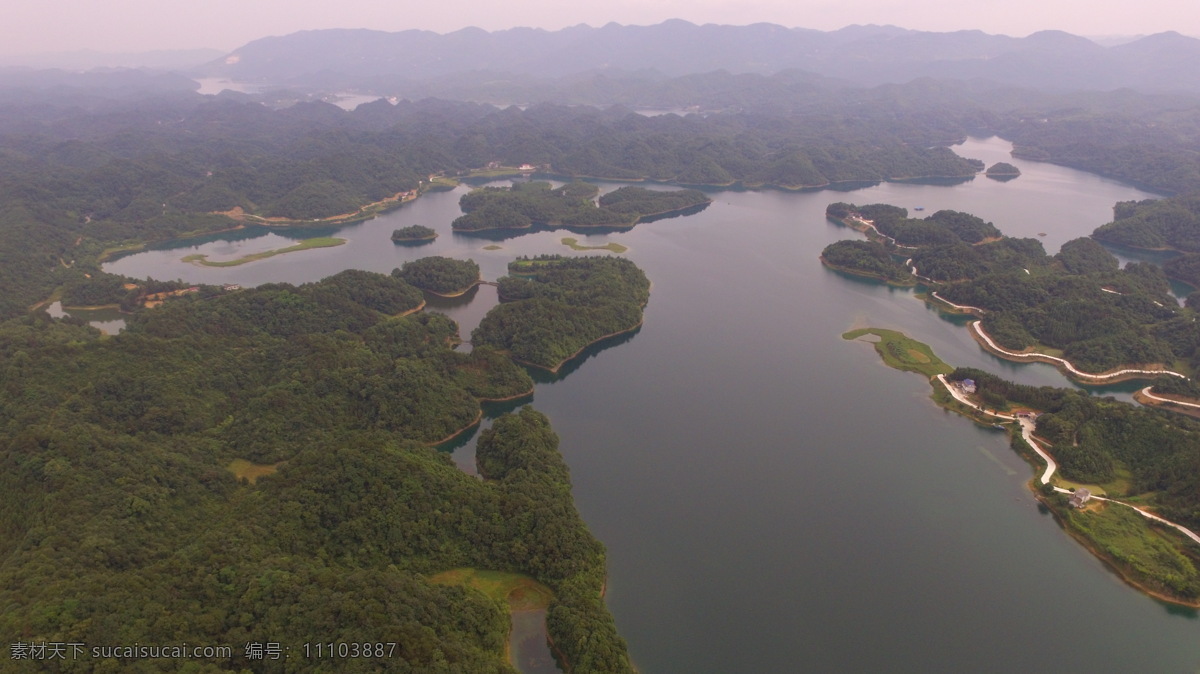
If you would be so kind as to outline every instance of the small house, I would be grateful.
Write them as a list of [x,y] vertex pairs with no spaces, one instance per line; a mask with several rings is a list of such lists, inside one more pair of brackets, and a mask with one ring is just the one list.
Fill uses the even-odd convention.
[[1085,488],[1079,488],[1072,493],[1068,500],[1070,506],[1077,508],[1082,508],[1084,505],[1091,497],[1090,491]]
[[961,381],[961,385],[963,392],[968,394],[972,394],[976,392],[976,382],[972,379],[965,379]]

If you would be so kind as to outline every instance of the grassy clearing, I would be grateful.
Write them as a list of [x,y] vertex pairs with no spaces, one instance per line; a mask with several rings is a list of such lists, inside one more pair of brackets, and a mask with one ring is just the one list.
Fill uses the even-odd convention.
[[431,582],[442,585],[455,585],[472,588],[482,592],[490,598],[507,603],[510,611],[520,611],[546,609],[554,595],[550,588],[525,575],[510,572],[481,570],[470,568],[460,568],[439,573],[429,577]]
[[897,331],[875,328],[862,328],[845,333],[841,336],[847,340],[856,340],[867,335],[874,335],[880,340],[872,342],[876,350],[888,366],[904,371],[916,372],[931,377],[941,374],[950,374],[954,368],[944,362],[934,354],[928,345],[912,339]]
[[206,254],[194,254],[183,257],[182,261],[203,266],[216,267],[232,267],[268,258],[287,253],[316,248],[321,248],[339,246],[346,243],[345,239],[330,237],[317,237],[306,239],[295,245],[284,248],[266,251],[252,254],[231,260],[223,261],[209,261]]
[[447,189],[451,189],[460,185],[459,181],[453,178],[437,176],[431,179],[431,184],[434,188]]
[[610,242],[601,246],[588,246],[580,245],[577,239],[570,237],[565,237],[561,239],[561,243],[577,251],[600,250],[606,250],[615,253],[623,253],[627,251],[627,247],[614,242]]
[[235,459],[226,467],[239,481],[244,478],[252,484],[260,477],[274,474],[282,464],[282,462],[274,464],[256,464],[244,459]]
[[526,259],[522,260],[514,260],[508,264],[508,269],[510,273],[522,275],[533,275],[537,273],[538,268],[551,264],[555,264],[556,260]]
[[1102,504],[1080,510],[1066,508],[1066,518],[1069,525],[1089,539],[1097,548],[1139,579],[1175,594],[1194,597],[1196,588],[1200,587],[1200,573],[1191,559],[1180,552],[1178,545],[1132,509],[1118,505]]

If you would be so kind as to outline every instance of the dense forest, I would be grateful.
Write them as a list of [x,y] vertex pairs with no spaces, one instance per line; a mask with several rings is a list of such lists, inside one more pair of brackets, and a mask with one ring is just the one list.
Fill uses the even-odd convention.
[[516,182],[510,187],[486,187],[474,190],[460,198],[460,206],[464,213],[452,223],[453,230],[463,232],[499,229],[524,229],[536,224],[560,226],[592,226],[629,227],[636,223],[636,213],[620,213],[597,207],[594,200],[600,189],[594,184],[576,181],[554,189],[549,182]]
[[829,204],[826,211],[826,216],[840,221],[853,216],[869,221],[878,232],[899,246],[912,247],[962,242],[973,244],[1000,237],[1000,232],[994,225],[970,214],[949,210],[941,210],[924,218],[909,218],[907,209],[884,204],[858,205],[841,202]]
[[1097,228],[1093,234],[1096,239],[1133,248],[1150,249],[1171,249],[1188,252],[1200,252],[1200,192],[1164,199],[1135,202],[1120,202],[1114,206],[1114,220]]
[[600,188],[578,180],[554,189],[549,182],[516,182],[510,187],[486,187],[474,190],[460,198],[460,207],[465,213],[451,224],[454,230],[464,232],[500,229],[524,229],[534,224],[569,227],[631,227],[644,217],[679,212],[705,205],[711,200],[698,190],[659,191],[630,186],[620,188],[595,200]]
[[466,291],[480,281],[480,267],[472,260],[458,260],[441,256],[430,256],[405,263],[399,268],[393,271],[393,275],[418,288],[440,294],[457,294]]
[[431,240],[437,237],[436,231],[428,227],[420,225],[413,225],[394,230],[391,239],[396,242],[422,241]]
[[1022,268],[1020,258],[1008,265],[992,265],[982,274],[938,289],[940,295],[953,302],[984,309],[983,326],[996,342],[1009,349],[1020,350],[1038,345],[1060,350],[1063,357],[1085,372],[1101,372],[1128,364],[1161,364],[1178,371],[1196,371],[1200,364],[1200,334],[1195,329],[1194,311],[1180,307],[1170,294],[1163,269],[1148,263],[1131,263],[1119,270],[1117,260],[1093,240],[1084,238],[1065,243],[1057,255],[1032,261]]
[[508,352],[517,360],[553,371],[589,345],[604,337],[635,329],[642,322],[642,310],[649,298],[649,282],[643,272],[627,259],[608,256],[567,257],[557,256],[540,256],[533,259],[519,259],[509,266],[510,275],[499,280],[500,304],[489,312],[472,334],[473,345],[491,347]]
[[896,259],[905,254],[917,272],[943,299],[984,310],[983,327],[1000,345],[1016,351],[1038,346],[1055,349],[1082,371],[1101,372],[1128,364],[1162,364],[1178,370],[1195,371],[1200,367],[1200,333],[1195,328],[1194,311],[1180,307],[1170,293],[1164,269],[1150,263],[1130,263],[1122,270],[1116,258],[1090,237],[1066,242],[1055,256],[1048,256],[1038,240],[1001,237],[998,229],[973,215],[943,210],[921,220],[908,219],[906,209],[885,204],[857,205],[839,202],[828,206],[827,216],[853,224],[851,217],[869,220],[888,239],[875,242],[839,242],[827,247],[821,256],[828,264],[852,273],[900,282],[908,271]]
[[[398,643],[393,659],[338,664],[337,671],[511,671],[503,658],[508,616],[482,594],[427,583],[427,574],[462,566],[523,572],[555,589],[549,632],[576,671],[630,671],[623,645],[599,596],[604,576],[604,550],[587,532],[572,503],[569,482],[546,418],[530,410],[497,421],[479,444],[482,482],[458,470],[446,456],[425,447],[475,422],[481,400],[507,397],[533,389],[526,372],[481,344],[468,355],[451,350],[458,337],[455,323],[437,314],[391,315],[415,305],[421,295],[397,277],[349,271],[303,287],[275,284],[206,299],[182,299],[132,317],[122,335],[103,339],[91,328],[34,314],[0,325],[0,357],[4,370],[0,420],[4,429],[0,497],[0,594],[5,607],[0,623],[5,632],[35,641],[64,638],[90,643],[275,641],[296,646],[312,639]],[[240,483],[228,467],[238,458],[275,473]],[[214,665],[222,672],[248,667],[240,655]],[[332,663],[292,663],[290,671],[325,671]]]
[[601,196],[598,200],[599,207],[613,212],[625,214],[635,214],[640,218],[682,211],[708,204],[712,201],[704,193],[697,190],[652,190],[635,186],[624,186]]
[[822,252],[820,258],[823,263],[831,267],[858,275],[877,278],[898,285],[912,285],[915,281],[908,268],[894,257],[883,244],[875,241],[843,240],[829,245]]

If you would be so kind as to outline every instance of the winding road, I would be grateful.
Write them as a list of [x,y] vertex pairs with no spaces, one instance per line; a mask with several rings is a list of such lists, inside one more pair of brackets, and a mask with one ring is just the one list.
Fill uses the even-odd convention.
[[[1057,465],[1053,458],[1044,450],[1039,441],[1035,440],[1032,435],[1036,425],[1033,419],[990,412],[968,399],[960,389],[946,380],[945,375],[938,374],[937,378],[955,399],[987,415],[1011,421],[1016,421],[1020,424],[1022,437],[1035,452],[1046,462],[1047,466],[1040,479],[1042,484],[1048,484],[1057,469]],[[1200,535],[1185,527],[1130,504],[1101,496],[1093,495],[1092,499],[1115,504],[1130,508],[1147,518],[1176,529],[1196,543],[1200,545]],[[1072,493],[1070,490],[1054,485],[1053,490],[1059,493]]]
[[1150,370],[1129,368],[1098,374],[1089,373],[1078,370],[1068,361],[1058,357],[1037,353],[1027,353],[1013,352],[999,346],[983,329],[980,321],[975,321],[970,324],[969,328],[991,348],[1003,355],[1015,359],[1036,362],[1051,361],[1062,366],[1076,376],[1087,379],[1095,383],[1129,375],[1168,375],[1186,379],[1186,375],[1165,369]]
[[1151,387],[1148,386],[1141,390],[1141,394],[1150,399],[1161,402],[1200,409],[1200,404],[1186,402],[1162,397],[1150,393]]

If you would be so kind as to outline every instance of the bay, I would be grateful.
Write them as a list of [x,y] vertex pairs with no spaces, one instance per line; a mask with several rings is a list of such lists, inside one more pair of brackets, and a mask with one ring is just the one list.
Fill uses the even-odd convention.
[[[868,345],[843,341],[841,332],[867,325],[901,330],[927,343],[948,363],[979,367],[1027,384],[1073,385],[1049,365],[1002,362],[979,348],[957,321],[941,317],[908,291],[855,279],[822,267],[816,257],[828,242],[861,236],[824,218],[831,201],[885,202],[932,212],[946,207],[978,214],[1011,235],[1038,237],[1049,251],[1111,219],[1113,202],[1153,196],[1134,188],[1064,167],[1012,159],[1003,140],[973,139],[955,149],[966,157],[1017,164],[1023,175],[1006,183],[980,178],[953,186],[889,183],[849,192],[713,191],[713,204],[699,214],[642,224],[627,232],[584,234],[538,230],[491,239],[453,234],[449,227],[463,190],[429,195],[377,219],[337,230],[347,245],[288,254],[233,268],[194,267],[179,260],[195,252],[226,259],[327,232],[249,229],[130,255],[105,265],[110,272],[211,283],[306,282],[349,268],[389,271],[406,260],[435,254],[477,260],[486,279],[498,278],[515,255],[570,251],[559,240],[572,235],[585,245],[619,242],[654,283],[642,330],[614,345],[599,346],[561,377],[540,377],[532,403],[550,416],[571,472],[578,509],[609,552],[609,604],[642,672],[915,671],[1043,671],[1073,666],[1091,671],[1195,671],[1200,665],[1200,623],[1195,612],[1157,603],[1126,586],[1041,511],[1026,486],[1033,470],[1009,449],[1006,435],[943,411],[929,400],[930,387],[920,377],[886,368]],[[491,288],[437,308],[459,320],[466,335],[496,298]],[[423,223],[441,233],[436,241],[420,247],[394,246],[388,239],[393,228]],[[471,463],[473,435],[451,448],[464,466]],[[1126,396],[1128,388],[1112,387],[1094,392]]]

